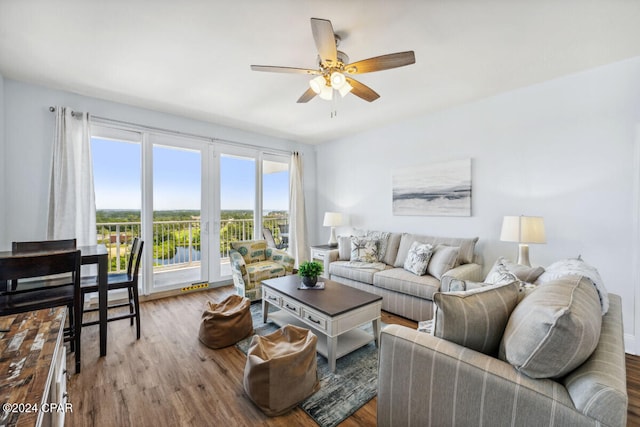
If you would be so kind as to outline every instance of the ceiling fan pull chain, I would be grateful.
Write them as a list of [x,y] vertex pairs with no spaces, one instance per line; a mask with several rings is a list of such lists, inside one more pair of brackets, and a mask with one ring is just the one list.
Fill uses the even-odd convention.
[[339,93],[336,89],[332,88],[333,94],[332,92],[331,105],[331,113],[330,117],[333,118],[337,117],[337,104],[339,103],[338,98],[340,98]]

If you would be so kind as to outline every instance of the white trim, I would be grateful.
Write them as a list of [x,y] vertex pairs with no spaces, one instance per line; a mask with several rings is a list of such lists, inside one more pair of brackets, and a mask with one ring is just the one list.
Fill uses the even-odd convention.
[[272,148],[267,148],[256,145],[230,140],[191,133],[178,131],[157,127],[144,125],[92,115],[91,120],[95,123],[107,126],[111,126],[123,130],[129,130],[134,132],[153,133],[192,139],[198,139],[203,140],[209,143],[220,143],[247,149],[253,149],[259,151],[263,151],[267,153],[281,154],[291,154],[291,151]]
[[625,334],[625,351],[632,354],[640,354],[640,350],[636,338],[640,329],[640,318],[638,311],[640,304],[640,263],[636,262],[640,257],[640,124],[636,126],[636,132],[633,150],[633,190],[632,201],[633,205],[632,224],[632,233],[633,237],[632,246],[632,258],[630,263],[632,267],[632,280],[634,292],[633,317],[633,334]]
[[141,162],[141,193],[142,197],[141,218],[141,234],[143,241],[147,242],[148,250],[143,251],[142,275],[143,295],[151,295],[153,288],[153,190],[153,145],[150,141],[148,133],[142,133]]

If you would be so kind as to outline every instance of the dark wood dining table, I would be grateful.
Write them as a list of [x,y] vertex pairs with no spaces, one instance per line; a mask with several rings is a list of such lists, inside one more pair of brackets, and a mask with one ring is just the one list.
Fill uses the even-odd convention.
[[[108,296],[107,278],[108,272],[108,252],[105,245],[97,244],[98,245],[77,246],[81,253],[81,264],[86,265],[97,264],[98,268],[98,285],[99,325],[100,347],[100,357],[105,356],[107,349],[107,318]],[[0,251],[0,258],[5,258],[14,256],[13,251]]]

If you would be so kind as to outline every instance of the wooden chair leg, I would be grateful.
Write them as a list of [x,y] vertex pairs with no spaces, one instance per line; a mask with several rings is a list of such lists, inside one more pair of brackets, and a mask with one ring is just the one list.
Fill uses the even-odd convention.
[[[129,304],[130,314],[134,315],[134,297],[132,287],[129,287],[128,290],[128,298]],[[134,326],[133,325],[134,320],[132,316],[130,319],[130,326]]]
[[73,337],[75,341],[75,370],[78,375],[81,371],[81,340],[82,318],[82,309],[83,305],[82,298],[78,298],[74,305],[74,310],[76,311],[75,320],[74,324],[72,328],[73,332]]
[[70,350],[71,352],[75,352],[75,340],[73,336],[73,330],[75,323],[75,315],[74,313],[75,309],[73,304],[72,304],[67,307],[68,308],[69,318],[69,324],[71,333],[70,338],[71,338],[69,342],[70,344]]
[[139,340],[141,335],[140,326],[140,314],[139,295],[137,287],[132,288],[133,295],[133,299],[135,307],[136,334],[137,338],[135,339]]

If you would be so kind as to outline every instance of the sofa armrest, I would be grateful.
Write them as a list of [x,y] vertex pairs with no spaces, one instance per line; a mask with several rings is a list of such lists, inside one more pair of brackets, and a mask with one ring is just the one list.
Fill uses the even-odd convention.
[[444,273],[441,279],[440,291],[445,292],[450,290],[451,281],[454,279],[463,280],[467,280],[475,282],[480,282],[483,280],[482,273],[482,265],[474,263],[469,263],[460,265]]
[[242,255],[236,250],[232,249],[229,251],[230,265],[231,269],[236,272],[242,275],[246,274],[246,263]]
[[327,252],[327,263],[333,262],[338,260],[339,258],[339,250],[337,249],[333,249]]
[[439,338],[398,325],[389,325],[382,330],[380,340],[378,394],[377,403],[378,426],[418,425],[425,426],[458,425],[491,425],[514,426],[555,425],[596,425],[596,421],[577,412],[565,387],[560,383],[546,379],[532,379],[516,371],[510,364]]
[[[244,259],[240,253],[234,249],[229,250],[230,265],[234,284],[237,289],[245,289],[246,284],[249,280],[246,267],[246,263]],[[244,292],[241,294],[244,295]]]

